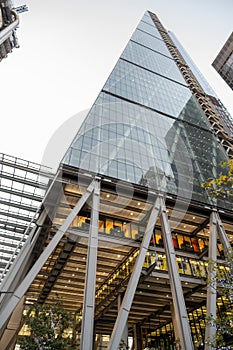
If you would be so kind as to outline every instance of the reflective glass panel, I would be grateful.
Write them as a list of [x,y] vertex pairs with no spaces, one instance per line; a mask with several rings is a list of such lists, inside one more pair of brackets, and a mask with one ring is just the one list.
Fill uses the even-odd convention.
[[185,81],[177,66],[173,60],[163,55],[153,51],[137,43],[130,41],[123,53],[121,57],[131,62],[139,65],[162,75],[169,78],[181,83],[182,84],[186,85]]

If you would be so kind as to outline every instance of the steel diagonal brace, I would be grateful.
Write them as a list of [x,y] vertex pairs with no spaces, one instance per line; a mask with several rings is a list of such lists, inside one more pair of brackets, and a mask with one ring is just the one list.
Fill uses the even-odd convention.
[[114,350],[118,349],[127,321],[131,306],[133,301],[137,286],[142,270],[142,269],[148,249],[154,227],[158,217],[160,210],[160,200],[159,196],[156,200],[150,215],[140,248],[138,256],[132,273],[120,308],[118,314],[113,330],[108,348],[108,350]]
[[168,268],[168,272],[170,281],[173,302],[174,312],[174,326],[176,337],[179,341],[182,350],[192,350],[194,349],[189,323],[183,292],[179,274],[176,263],[176,259],[174,247],[172,241],[171,231],[166,211],[166,208],[164,198],[161,197],[161,205],[162,209],[161,214],[162,228],[162,232]]
[[229,241],[226,233],[222,224],[222,222],[218,213],[219,212],[215,212],[216,219],[218,231],[219,238],[223,247],[224,253],[226,257],[229,253],[231,249],[231,245]]
[[[25,243],[21,249],[20,252],[9,269],[0,286],[1,290],[8,292],[14,290],[18,286],[19,282],[24,276],[24,272],[27,267],[30,260],[31,253],[42,228],[35,226],[29,234],[27,239]],[[42,201],[40,206],[37,210],[26,230],[23,236],[26,236],[31,228],[31,224],[35,219],[38,214],[40,209],[44,203],[54,184],[57,181],[58,173],[54,178],[49,187],[47,191],[46,195]],[[46,210],[43,210],[40,216],[36,221],[37,225],[42,225],[45,219],[46,215]],[[1,304],[0,311],[3,306],[3,300],[9,299],[4,295],[0,295],[0,300]]]
[[94,189],[95,185],[95,181],[94,179],[88,187],[86,191],[79,200],[78,202],[66,219],[63,224],[57,232],[43,252],[33,266],[24,279],[20,284],[11,297],[1,311],[0,325],[0,329],[1,329],[10,316],[13,311],[19,302],[22,296],[24,295],[36,276],[39,272],[64,235],[71,224],[81,209],[92,193]]

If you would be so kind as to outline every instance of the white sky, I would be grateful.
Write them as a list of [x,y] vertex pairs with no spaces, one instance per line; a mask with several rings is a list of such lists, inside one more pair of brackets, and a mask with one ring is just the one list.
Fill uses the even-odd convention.
[[[41,163],[44,158],[44,152],[55,131],[60,130],[56,135],[60,140],[56,139],[57,144],[62,145],[60,152],[65,153],[64,145],[70,142],[66,133],[70,133],[70,124],[73,130],[78,130],[82,117],[70,118],[78,113],[91,107],[101,89],[142,16],[147,9],[157,14],[165,28],[174,32],[179,40],[229,111],[233,117],[233,92],[210,65],[233,30],[233,0],[97,0],[27,0],[23,1],[15,0],[15,5],[27,4],[30,11],[20,15],[20,26],[17,32],[20,48],[15,50],[4,60],[0,64],[0,109],[1,117],[0,140],[0,152],[23,158],[32,161]],[[63,132],[61,126],[64,122]]]

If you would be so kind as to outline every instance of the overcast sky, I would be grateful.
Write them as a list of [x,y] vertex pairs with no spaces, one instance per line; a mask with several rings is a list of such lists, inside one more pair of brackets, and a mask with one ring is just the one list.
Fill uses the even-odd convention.
[[165,27],[175,33],[177,37],[217,94],[229,112],[233,115],[233,92],[226,84],[212,67],[211,63],[233,30],[233,0],[227,0],[82,0],[25,0],[25,2],[15,0],[15,5],[27,4],[29,11],[20,15],[20,26],[17,32],[20,48],[15,50],[4,60],[0,64],[0,101],[1,105],[0,152],[5,153],[28,160],[40,163],[46,158],[44,154],[51,139],[60,144],[63,154],[71,138],[70,129],[77,130],[81,122],[82,116],[78,113],[88,109],[92,105],[142,16],[147,9],[157,14]]

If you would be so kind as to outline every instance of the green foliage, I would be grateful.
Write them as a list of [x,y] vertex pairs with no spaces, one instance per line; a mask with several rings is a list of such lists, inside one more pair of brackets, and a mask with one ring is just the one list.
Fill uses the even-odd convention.
[[20,342],[21,349],[26,350],[72,350],[77,349],[77,344],[76,340],[69,337],[68,334],[68,329],[69,327],[73,328],[73,316],[64,309],[60,301],[52,305],[45,304],[41,305],[35,303],[30,310],[28,310],[27,314],[24,318],[24,323],[29,327],[31,332],[30,336],[26,336],[20,337]]
[[222,349],[231,350],[233,349],[233,345],[227,346],[228,339],[233,337],[233,313],[232,309],[233,305],[233,252],[231,248],[226,257],[224,269],[220,268],[216,263],[210,261],[209,264],[210,269],[215,272],[214,275],[213,280],[208,281],[208,283],[217,289],[218,298],[222,298],[224,302],[223,306],[219,306],[219,310],[220,315],[215,319],[211,316],[206,317],[206,322],[211,324],[216,327],[216,338],[208,343],[216,349]]
[[215,179],[210,178],[208,182],[207,183],[203,183],[201,186],[206,189],[211,196],[215,198],[231,200],[233,199],[233,158],[231,158],[227,161],[222,163],[221,168],[222,166],[223,172]]

